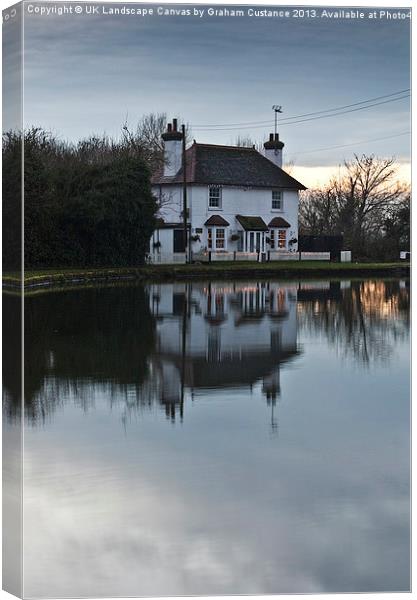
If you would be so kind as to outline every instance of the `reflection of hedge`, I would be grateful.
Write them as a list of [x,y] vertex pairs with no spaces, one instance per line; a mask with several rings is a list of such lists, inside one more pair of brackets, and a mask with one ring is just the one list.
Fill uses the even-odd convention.
[[[143,287],[132,285],[119,288],[98,288],[45,294],[25,298],[25,415],[31,421],[36,422],[44,419],[54,411],[67,391],[72,388],[78,398],[77,386],[89,382],[106,385],[117,390],[139,389],[148,374],[148,358],[154,347],[155,339],[155,324],[149,309],[149,298]],[[6,335],[9,350],[6,354],[3,372],[5,394],[4,407],[6,418],[18,418],[20,407],[20,368],[19,364],[20,346],[19,325],[20,298],[11,296],[4,296]],[[46,377],[49,385],[42,387]]]
[[[153,229],[156,204],[151,192],[149,171],[139,152],[131,149],[127,143],[116,144],[109,141],[92,139],[74,146],[59,143],[52,137],[41,130],[33,129],[25,134],[24,155],[25,201],[25,268],[61,266],[131,266],[143,263]],[[19,208],[17,200],[20,184],[20,174],[19,170],[21,141],[17,134],[8,134],[3,137],[4,184],[3,191],[6,235],[4,261],[5,269],[17,269],[16,250],[14,241]]]
[[2,302],[2,317],[3,347],[4,349],[2,361],[3,385],[3,418],[19,421],[21,410],[21,358],[22,354],[21,333],[22,322],[21,315],[21,299],[20,295],[10,295],[3,293]]

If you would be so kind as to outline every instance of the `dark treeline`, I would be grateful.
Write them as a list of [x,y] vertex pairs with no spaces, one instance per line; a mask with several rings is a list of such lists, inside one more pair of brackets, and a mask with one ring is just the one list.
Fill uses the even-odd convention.
[[[86,409],[92,398],[83,395],[83,383],[92,381],[118,394],[135,389],[135,398],[148,373],[148,358],[155,345],[155,322],[149,310],[149,299],[143,287],[137,286],[84,289],[25,297],[25,388],[25,416],[29,422],[36,424],[48,418],[61,403],[64,396],[72,393],[81,408]],[[7,295],[3,298],[5,319],[3,325],[8,346],[3,369],[4,381],[4,415],[9,420],[19,419],[21,402],[19,355],[20,349],[20,336],[15,333],[19,329],[20,297]]]
[[[39,128],[31,128],[22,135],[16,131],[3,134],[3,266],[6,271],[20,268],[21,185],[22,145],[24,153],[24,223],[25,265],[27,269],[54,267],[134,266],[143,263],[154,227],[158,205],[151,192],[150,175],[163,161],[162,133],[166,128],[166,114],[145,115],[133,131],[125,124],[117,140],[94,136],[74,144],[61,141],[55,136]],[[410,187],[399,183],[394,160],[363,155],[345,163],[343,169],[324,188],[303,192],[300,203],[299,222],[300,235],[343,235],[346,249],[352,250],[354,260],[398,260],[400,250],[410,250]],[[247,146],[252,141],[240,138],[235,142]],[[187,140],[191,134],[187,125]]]
[[394,159],[379,159],[374,156],[354,156],[353,161],[346,161],[338,176],[333,177],[323,189],[308,190],[302,193],[299,214],[299,225],[300,235],[343,235],[345,249],[352,250],[354,260],[398,260],[400,251],[410,250],[410,189],[408,185],[399,183]]
[[18,269],[20,262],[19,246],[21,177],[22,137],[24,156],[24,217],[25,267],[29,269],[46,267],[131,266],[143,263],[154,226],[157,209],[156,201],[151,192],[150,173],[162,159],[162,148],[160,144],[160,133],[165,126],[165,115],[151,115],[142,119],[134,133],[125,125],[118,140],[102,137],[92,137],[74,144],[61,141],[53,135],[39,128],[32,128],[22,135],[18,132],[8,132],[3,135],[3,222],[3,263],[6,270]]

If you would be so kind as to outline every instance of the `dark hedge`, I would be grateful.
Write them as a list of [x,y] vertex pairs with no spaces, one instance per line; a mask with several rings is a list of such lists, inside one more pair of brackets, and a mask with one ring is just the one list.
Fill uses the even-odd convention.
[[[66,266],[133,266],[143,264],[155,223],[156,201],[151,192],[150,172],[139,150],[125,141],[114,142],[105,138],[92,138],[74,145],[63,143],[41,129],[34,128],[24,133],[24,241],[26,269]],[[3,135],[3,209],[4,213],[3,238],[3,269],[8,270],[19,268],[19,244],[20,205],[19,198],[21,166],[22,135],[11,132]]]

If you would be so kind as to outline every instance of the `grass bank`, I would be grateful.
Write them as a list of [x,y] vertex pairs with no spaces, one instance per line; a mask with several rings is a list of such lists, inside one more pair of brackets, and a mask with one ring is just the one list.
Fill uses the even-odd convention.
[[[67,268],[63,269],[56,268],[24,272],[24,289],[82,284],[94,282],[99,283],[104,282],[138,280],[169,281],[202,278],[223,279],[257,277],[276,277],[286,279],[313,278],[325,276],[330,277],[359,277],[370,276],[393,277],[409,277],[409,263],[400,262],[384,263],[339,263],[316,261],[281,261],[272,263],[237,262],[228,262],[205,264],[177,265],[147,265],[138,267],[120,268],[74,269]],[[7,273],[3,274],[3,287],[10,289],[20,288],[20,282],[19,273]]]

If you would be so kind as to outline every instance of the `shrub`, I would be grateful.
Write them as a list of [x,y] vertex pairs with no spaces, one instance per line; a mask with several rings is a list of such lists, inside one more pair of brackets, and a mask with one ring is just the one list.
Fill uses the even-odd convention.
[[[41,129],[33,128],[24,134],[24,170],[25,184],[24,205],[25,267],[29,269],[59,266],[133,266],[143,263],[149,248],[149,241],[155,226],[156,201],[151,192],[150,173],[139,151],[133,150],[125,140],[119,143],[106,139],[91,138],[74,145],[59,142],[51,135]],[[16,268],[18,252],[15,234],[18,222],[20,177],[19,171],[21,138],[20,134],[9,133],[3,136],[4,192],[5,235],[5,269]]]

